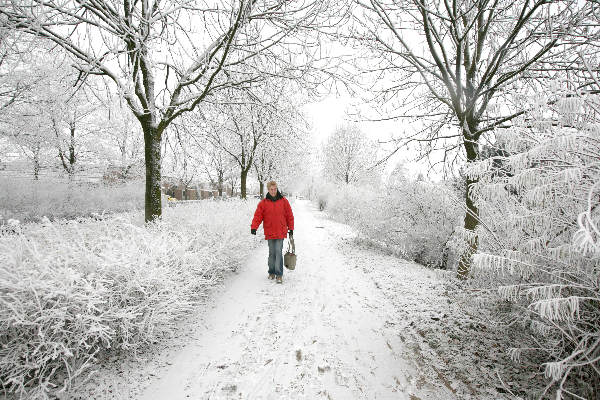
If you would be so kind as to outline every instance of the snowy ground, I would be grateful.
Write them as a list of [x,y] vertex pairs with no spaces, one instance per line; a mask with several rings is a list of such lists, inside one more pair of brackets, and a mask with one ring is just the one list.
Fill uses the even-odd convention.
[[[239,271],[213,292],[208,307],[183,323],[177,337],[171,338],[134,360],[112,359],[100,371],[93,384],[80,393],[80,398],[143,399],[409,399],[495,399],[505,397],[495,389],[493,360],[487,363],[467,342],[460,350],[464,353],[460,358],[448,350],[454,341],[465,340],[445,330],[450,315],[461,313],[460,306],[448,298],[444,281],[433,272],[415,264],[357,245],[352,231],[346,226],[326,219],[307,202],[297,201],[293,206],[296,219],[295,235],[299,265],[295,271],[285,271],[283,286],[267,279],[267,245],[261,246]],[[460,321],[453,321],[455,331],[463,331]]]

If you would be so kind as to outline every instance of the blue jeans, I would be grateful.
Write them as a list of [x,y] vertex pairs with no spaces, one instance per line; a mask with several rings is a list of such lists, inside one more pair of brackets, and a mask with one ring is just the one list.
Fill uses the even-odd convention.
[[283,276],[283,260],[282,251],[284,239],[268,239],[269,252],[268,263],[268,273],[273,274],[279,276]]

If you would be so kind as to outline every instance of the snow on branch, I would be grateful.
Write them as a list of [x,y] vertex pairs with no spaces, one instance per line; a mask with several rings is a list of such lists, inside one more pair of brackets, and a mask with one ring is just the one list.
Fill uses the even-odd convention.
[[[498,298],[516,305],[511,318],[528,323],[533,334],[539,335],[540,348],[546,360],[543,364],[546,377],[557,382],[557,398],[576,391],[573,372],[584,370],[596,378],[600,376],[594,355],[599,345],[591,338],[597,338],[600,331],[599,293],[598,288],[600,253],[600,170],[599,166],[600,152],[600,114],[597,109],[598,96],[591,93],[556,92],[550,94],[558,99],[552,103],[531,99],[533,113],[526,118],[520,118],[515,126],[496,130],[490,157],[470,163],[465,169],[466,176],[479,180],[472,188],[472,196],[480,210],[480,217],[491,233],[479,229],[480,252],[473,255],[474,270],[479,280],[497,288]],[[522,358],[523,349],[516,348],[510,351],[515,359]],[[496,237],[504,238],[499,244]]]

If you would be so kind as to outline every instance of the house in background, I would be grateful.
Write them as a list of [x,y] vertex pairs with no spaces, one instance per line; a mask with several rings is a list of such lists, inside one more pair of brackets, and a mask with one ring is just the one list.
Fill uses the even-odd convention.
[[[193,182],[186,185],[176,178],[168,176],[162,176],[162,191],[164,194],[180,201],[193,200],[201,200],[215,198],[219,198],[219,192],[214,185],[207,181],[199,182]],[[239,196],[239,190],[232,190],[231,186],[229,185],[223,187],[223,198]]]
[[[209,191],[202,189],[202,184],[190,184],[186,185],[171,178],[167,177],[163,177],[162,184],[162,191],[167,195],[180,201],[204,199],[214,197],[212,189]],[[210,192],[210,194],[204,193],[206,192]]]

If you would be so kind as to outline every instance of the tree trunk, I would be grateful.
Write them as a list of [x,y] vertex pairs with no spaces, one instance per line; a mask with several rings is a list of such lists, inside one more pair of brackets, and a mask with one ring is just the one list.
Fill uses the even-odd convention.
[[[466,210],[464,221],[464,227],[467,232],[474,233],[478,225],[478,209],[473,202],[470,195],[471,189],[473,184],[477,183],[477,180],[467,179],[467,187],[465,199],[467,212]],[[457,277],[465,280],[471,269],[472,259],[473,254],[477,251],[478,245],[478,237],[474,235],[468,242],[468,246],[465,252],[461,255],[458,266]]]
[[240,197],[243,199],[246,199],[246,183],[248,171],[248,169],[243,169],[241,170],[240,179],[240,189],[241,193]]
[[74,176],[76,159],[75,150],[75,135],[76,129],[75,124],[73,121],[70,125],[70,134],[69,151],[69,155],[68,159],[69,163],[69,167],[68,171],[69,177],[69,181],[72,181]]
[[260,194],[261,198],[263,198],[264,192],[264,182],[260,180],[259,179]]
[[218,186],[217,186],[219,198],[223,196],[223,174],[221,173],[219,173],[218,182]]
[[39,146],[34,150],[33,155],[33,165],[34,179],[36,182],[39,178],[40,165],[39,156]]
[[[465,199],[466,211],[464,219],[464,227],[466,231],[473,234],[468,242],[468,246],[461,256],[459,260],[457,271],[457,277],[461,279],[466,279],[471,269],[472,263],[472,257],[478,248],[478,239],[474,234],[478,224],[479,211],[473,202],[470,194],[471,194],[472,185],[478,183],[476,179],[466,178],[466,190]],[[465,141],[464,144],[467,155],[467,162],[475,162],[478,158],[478,145],[472,141]]]
[[145,194],[145,221],[150,222],[160,218],[162,213],[161,202],[161,135],[157,128],[148,123],[142,123],[142,127],[144,134],[145,158],[146,175]]

